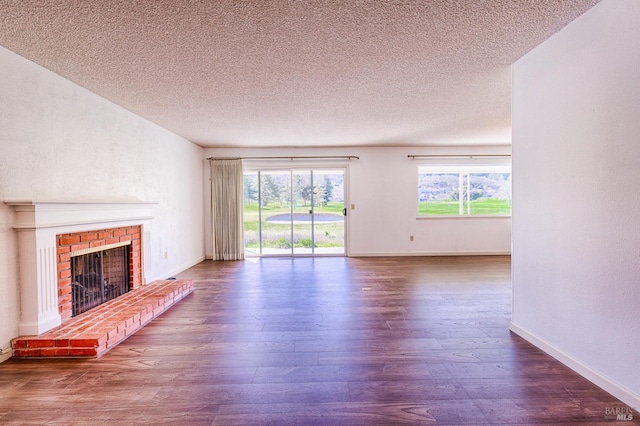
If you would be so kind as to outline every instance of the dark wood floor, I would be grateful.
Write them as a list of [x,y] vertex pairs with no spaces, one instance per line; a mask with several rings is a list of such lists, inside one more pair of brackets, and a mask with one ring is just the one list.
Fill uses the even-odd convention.
[[245,425],[256,424],[291,425],[460,424],[606,424],[605,408],[626,406],[507,330],[510,316],[510,266],[509,257],[458,257],[450,258],[330,258],[264,259],[253,262],[204,262],[177,276],[194,280],[195,292],[98,360],[10,360],[0,365],[0,424],[108,424]]

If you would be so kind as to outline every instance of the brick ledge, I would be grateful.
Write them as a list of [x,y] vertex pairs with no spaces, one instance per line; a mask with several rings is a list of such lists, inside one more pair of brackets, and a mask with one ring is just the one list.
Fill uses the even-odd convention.
[[70,319],[61,325],[38,336],[21,336],[12,340],[13,356],[17,358],[34,358],[99,357],[134,333],[146,324],[164,312],[184,297],[193,291],[193,283],[189,280],[158,280],[146,286],[139,287],[119,297],[75,317]]

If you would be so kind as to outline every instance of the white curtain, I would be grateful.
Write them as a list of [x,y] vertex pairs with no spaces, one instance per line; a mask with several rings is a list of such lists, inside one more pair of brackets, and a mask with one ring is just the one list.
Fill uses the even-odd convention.
[[243,210],[243,178],[242,159],[211,159],[211,184],[213,247],[213,260],[239,260],[244,259]]

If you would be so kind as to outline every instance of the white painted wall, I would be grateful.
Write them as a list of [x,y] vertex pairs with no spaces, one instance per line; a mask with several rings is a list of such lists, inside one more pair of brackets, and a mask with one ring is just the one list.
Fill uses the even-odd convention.
[[[375,148],[369,147],[286,149],[258,149],[218,148],[205,150],[206,157],[245,156],[290,156],[353,155],[361,159],[343,162],[328,160],[326,165],[346,165],[348,169],[348,181],[347,190],[348,204],[355,204],[355,209],[348,212],[348,254],[352,256],[481,254],[509,254],[511,249],[511,219],[507,217],[481,218],[417,219],[417,168],[420,161],[407,158],[407,154],[510,154],[510,146],[492,146],[488,147],[451,147],[411,148],[403,147]],[[283,162],[261,162],[266,167],[276,167],[280,165],[287,167],[320,167],[325,163],[316,160],[307,163],[287,160]],[[209,223],[206,227],[207,256],[211,258],[212,248]],[[204,173],[206,193],[210,190],[208,168]],[[210,218],[210,196],[205,202],[206,217]],[[412,234],[415,241],[409,241]]]
[[0,339],[0,349],[6,349],[17,334],[19,315],[19,291],[17,279],[17,237],[13,228],[14,212],[2,200],[137,200],[158,202],[150,228],[150,242],[144,245],[151,251],[151,264],[145,274],[154,279],[166,277],[192,265],[204,257],[203,228],[203,149],[163,129],[5,49],[0,48]]
[[640,410],[640,262],[638,258],[640,239],[640,14],[640,2],[636,0],[605,0],[514,64],[513,91],[513,306],[512,329],[522,335],[635,408]]

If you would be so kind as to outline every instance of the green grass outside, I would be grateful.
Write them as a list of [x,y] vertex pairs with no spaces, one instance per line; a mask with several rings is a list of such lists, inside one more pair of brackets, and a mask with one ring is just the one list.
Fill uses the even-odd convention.
[[[262,230],[263,248],[277,248],[286,249],[291,247],[291,224],[270,223],[265,221],[268,217],[281,214],[290,214],[290,206],[282,206],[274,202],[262,208]],[[344,247],[344,222],[314,222],[315,232],[315,247]],[[259,207],[257,203],[244,205],[244,220],[245,248],[259,248]],[[293,245],[297,248],[311,248],[311,223],[293,224],[295,238]],[[318,206],[314,208],[315,213],[332,213],[342,215],[344,203],[331,202],[324,206]],[[310,206],[298,206],[294,208],[294,213],[309,213]]]
[[[472,200],[470,203],[470,209],[471,215],[511,215],[511,205],[510,200],[485,198],[485,199]],[[459,215],[459,205],[458,201],[428,201],[428,202],[419,202],[418,213],[420,216],[443,215]],[[467,204],[465,201],[463,209],[466,215]]]

